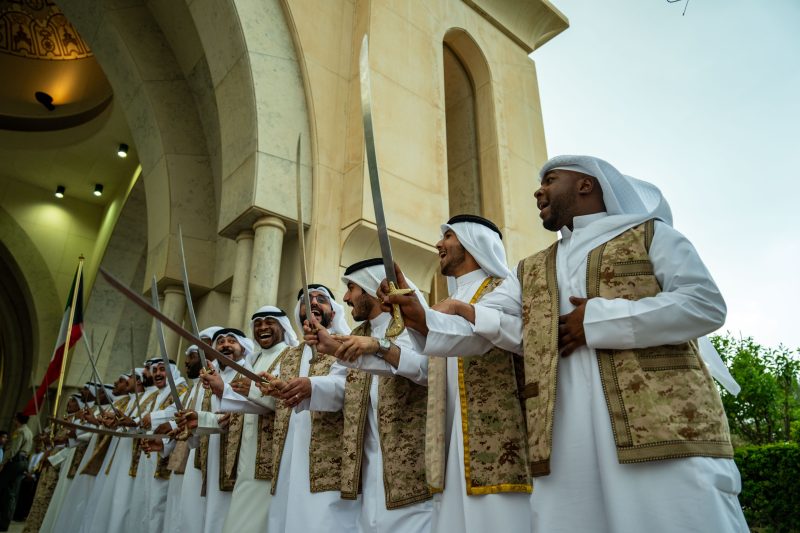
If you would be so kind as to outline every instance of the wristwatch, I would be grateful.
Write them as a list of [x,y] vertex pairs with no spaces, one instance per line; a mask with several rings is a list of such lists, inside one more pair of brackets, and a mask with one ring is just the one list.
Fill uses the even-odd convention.
[[392,346],[392,342],[387,338],[383,337],[383,338],[378,339],[378,349],[375,355],[381,358],[388,353]]

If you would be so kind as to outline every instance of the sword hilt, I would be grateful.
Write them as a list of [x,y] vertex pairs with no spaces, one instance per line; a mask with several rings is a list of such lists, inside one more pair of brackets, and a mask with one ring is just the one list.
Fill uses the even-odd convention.
[[[392,308],[392,320],[386,332],[385,336],[391,338],[398,336],[405,329],[405,325],[399,305],[393,303]],[[414,292],[414,290],[409,288],[405,289],[399,289],[393,282],[389,281],[389,291],[388,295],[406,295]]]

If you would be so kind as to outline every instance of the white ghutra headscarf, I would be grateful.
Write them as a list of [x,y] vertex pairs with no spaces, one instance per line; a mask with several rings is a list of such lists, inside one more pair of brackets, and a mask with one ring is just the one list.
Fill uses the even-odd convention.
[[[512,274],[507,265],[506,253],[502,241],[502,234],[495,224],[487,219],[474,215],[456,215],[446,223],[441,225],[442,236],[448,230],[452,230],[456,235],[460,243],[470,254],[484,271],[491,276],[503,279]],[[448,276],[447,281],[450,294],[455,293],[457,285],[454,277]]]
[[296,333],[292,328],[288,317],[284,311],[278,307],[266,305],[260,308],[251,316],[250,326],[251,332],[253,329],[255,320],[259,318],[272,318],[278,321],[284,332],[284,336],[283,341],[290,347],[298,346],[299,342]]
[[[331,290],[320,284],[308,284],[309,296],[316,292],[324,294],[329,298],[334,313],[334,317],[328,329],[330,333],[335,334],[346,335],[350,334],[351,329],[347,323],[343,306],[336,301]],[[303,332],[302,323],[300,319],[300,307],[302,300],[302,288],[298,294],[298,298],[293,317],[298,331]]]
[[[346,286],[349,281],[356,284],[372,297],[377,297],[377,291],[386,275],[382,257],[360,261],[349,266],[345,271],[342,281]],[[413,282],[406,276],[407,285],[412,289],[423,307],[428,308],[428,304],[424,297]]]

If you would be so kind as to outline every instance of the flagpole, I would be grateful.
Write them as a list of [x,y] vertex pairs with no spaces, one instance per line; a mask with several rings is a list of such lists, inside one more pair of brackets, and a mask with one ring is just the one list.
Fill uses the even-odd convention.
[[[64,352],[62,359],[61,368],[53,412],[53,417],[57,419],[60,399],[64,382],[71,337],[71,333],[75,311],[77,303],[78,293],[81,283],[81,279],[84,257],[82,254],[79,258],[79,263],[75,279],[75,285],[73,289],[72,299],[72,303],[69,316],[65,342]],[[53,429],[51,429],[51,436],[52,438]],[[50,428],[54,428],[53,424]]]

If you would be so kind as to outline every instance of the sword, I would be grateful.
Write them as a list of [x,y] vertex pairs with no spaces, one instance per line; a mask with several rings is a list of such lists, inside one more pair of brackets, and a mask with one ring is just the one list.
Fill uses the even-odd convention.
[[[410,294],[413,289],[397,289],[398,284],[394,268],[394,262],[385,217],[380,187],[380,182],[376,154],[371,108],[371,90],[368,45],[368,35],[364,35],[361,46],[359,64],[361,104],[366,156],[378,237],[386,278],[389,284],[390,294]],[[399,335],[405,327],[399,305],[392,305],[392,312],[393,321],[385,334],[388,338]]]
[[[87,341],[86,336],[82,336],[84,341],[85,347],[87,352],[87,356],[91,364],[95,377],[100,385],[104,388],[104,394],[109,401],[109,405],[117,418],[121,418],[122,415],[113,403],[106,393],[104,384],[100,376],[95,363],[91,347],[88,340]],[[98,354],[101,352],[107,337],[107,331],[101,342]],[[104,412],[98,398],[98,406],[101,412]]]
[[[303,294],[302,296],[306,312],[306,316],[310,326],[314,329],[314,323],[312,319],[310,299],[308,288],[306,262],[304,235],[304,225],[302,215],[301,166],[300,168],[301,145],[301,134],[298,135],[296,154],[296,190],[297,212],[297,225],[299,249],[300,274]],[[311,362],[315,361],[317,356],[316,346],[311,346]]]
[[[171,372],[171,366],[169,360],[166,346],[164,336],[162,324],[160,321],[156,321],[156,328],[162,360],[165,367],[167,381],[174,404],[178,412],[183,411],[183,406]],[[151,288],[151,298],[152,304],[155,309],[160,311],[158,297],[156,276],[154,275],[152,279]]]
[[120,292],[131,301],[179,335],[193,344],[196,344],[200,350],[204,351],[209,358],[214,358],[228,366],[236,370],[243,375],[257,382],[267,382],[266,379],[258,375],[251,370],[224,355],[209,345],[193,334],[187,331],[174,321],[149,304],[138,294],[125,285],[111,274],[101,267],[99,270],[101,274],[111,286]]
[[63,420],[50,417],[50,421],[69,428],[94,433],[105,435],[110,435],[116,437],[140,439],[154,439],[169,438],[172,436],[168,434],[159,434],[149,433],[142,431],[135,430],[131,431],[116,431],[103,428],[97,428],[89,426],[84,426]]
[[134,385],[135,405],[138,414],[138,418],[141,419],[142,414],[141,411],[140,396],[138,390],[138,380],[135,371],[136,366],[135,363],[134,338],[133,325],[133,321],[130,324],[130,350],[132,370],[132,377]]
[[[187,308],[192,327],[192,331],[196,337],[200,337],[200,333],[193,305],[189,284],[182,233],[182,229],[180,225],[178,227],[179,247],[182,269],[184,291],[187,304]],[[206,369],[208,365],[204,352],[199,350],[199,355],[202,369]]]

